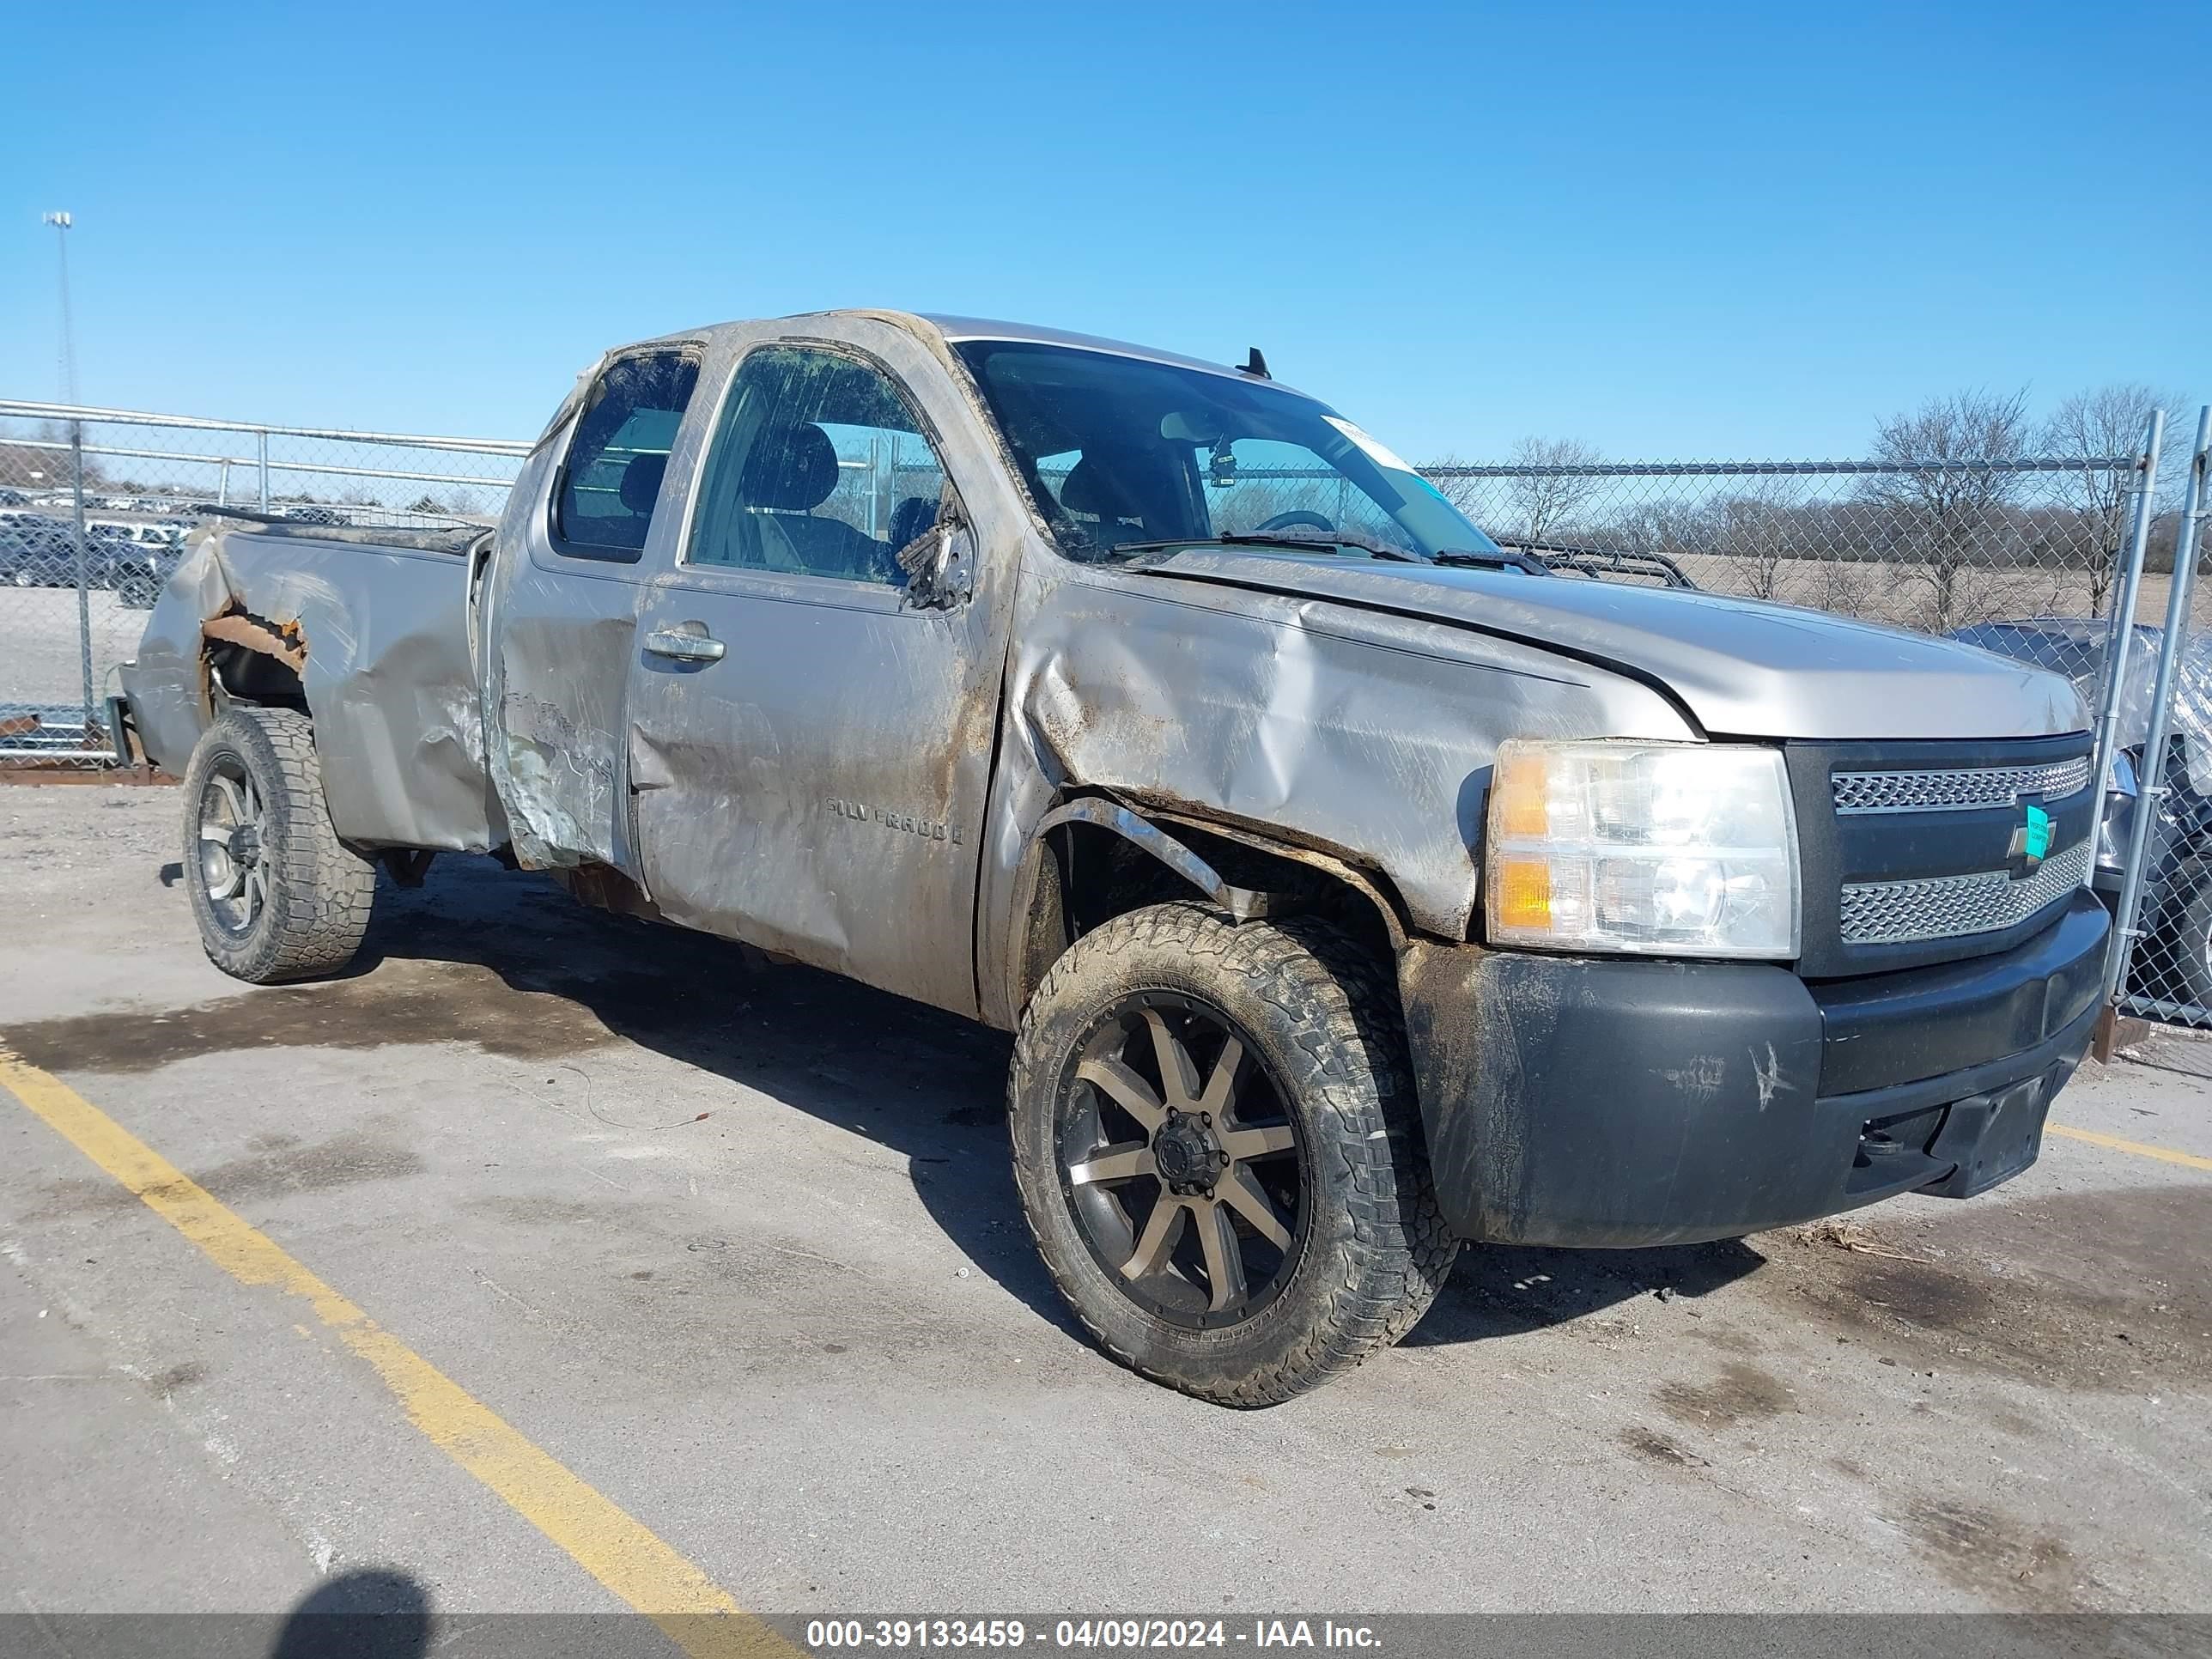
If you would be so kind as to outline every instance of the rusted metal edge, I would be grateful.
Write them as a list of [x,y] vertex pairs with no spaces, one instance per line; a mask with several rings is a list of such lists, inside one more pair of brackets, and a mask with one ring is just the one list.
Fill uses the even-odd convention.
[[1255,891],[1229,884],[1212,866],[1190,848],[1130,809],[1099,798],[1084,798],[1066,804],[1045,815],[1034,831],[1038,836],[1066,822],[1085,822],[1114,832],[1152,855],[1206,895],[1237,921],[1273,915],[1282,903],[1281,896]]
[[297,621],[278,622],[252,615],[234,601],[228,610],[202,623],[203,638],[210,642],[234,644],[246,649],[276,658],[297,672],[303,672],[309,647]]
[[2154,1028],[2150,1022],[2121,1015],[2116,1007],[2107,1006],[2102,1012],[2092,1033],[2091,1055],[2101,1064],[2110,1064],[2118,1052],[2137,1046],[2153,1035]]
[[1152,813],[1161,824],[1179,824],[1237,842],[1268,855],[1302,864],[1341,883],[1366,898],[1376,911],[1395,950],[1403,949],[1410,936],[1408,923],[1393,896],[1387,894],[1373,873],[1334,854],[1189,813],[1163,810]]

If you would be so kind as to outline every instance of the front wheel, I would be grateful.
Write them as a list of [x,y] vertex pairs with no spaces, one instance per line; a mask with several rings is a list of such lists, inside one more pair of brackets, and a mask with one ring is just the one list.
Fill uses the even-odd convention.
[[1394,992],[1388,977],[1339,931],[1311,917],[1235,924],[1196,904],[1171,902],[1119,917],[1079,940],[1052,967],[1025,1014],[1009,1082],[1017,1182],[1039,1249],[1062,1294],[1108,1353],[1144,1375],[1199,1397],[1236,1407],[1274,1404],[1320,1384],[1410,1330],[1442,1285],[1455,1253],[1430,1183]]
[[374,892],[374,865],[338,841],[325,801],[311,722],[301,712],[281,708],[233,708],[203,733],[186,769],[184,866],[204,947],[210,959],[228,974],[252,983],[280,982],[334,972],[351,961],[367,930]]

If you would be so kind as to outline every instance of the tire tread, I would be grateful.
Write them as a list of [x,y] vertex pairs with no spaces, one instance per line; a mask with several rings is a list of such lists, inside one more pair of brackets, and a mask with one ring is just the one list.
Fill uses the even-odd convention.
[[204,733],[186,777],[186,871],[192,877],[198,869],[197,822],[199,799],[212,763],[203,758],[227,744],[256,775],[264,805],[264,858],[271,858],[265,926],[236,943],[210,923],[196,893],[204,942],[210,959],[227,972],[253,983],[277,983],[326,975],[346,966],[357,952],[370,922],[375,892],[375,865],[341,841],[329,815],[310,717],[300,711],[282,708],[233,707]]
[[[1042,1051],[1038,1011],[1085,995],[1086,981],[1107,980],[1109,968],[1132,953],[1174,952],[1214,960],[1223,973],[1245,981],[1300,1033],[1305,1074],[1285,1082],[1322,1096],[1346,1131],[1311,1151],[1342,1161],[1352,1238],[1321,1316],[1277,1363],[1255,1370],[1228,1386],[1199,1385],[1119,1343],[1085,1311],[1079,1288],[1055,1260],[1029,1205],[1024,1212],[1056,1285],[1085,1328],[1111,1357],[1155,1381],[1228,1406],[1258,1407],[1279,1403],[1356,1367],[1377,1349],[1396,1343],[1420,1319],[1447,1278],[1458,1249],[1435,1201],[1394,982],[1377,963],[1333,923],[1305,916],[1237,923],[1197,902],[1176,902],[1136,910],[1106,923],[1074,943],[1049,967],[1022,1021],[1010,1074],[1010,1123],[1018,1124],[1022,1087],[1053,1063]],[[1019,1132],[1015,1133],[1015,1158],[1025,1159]]]

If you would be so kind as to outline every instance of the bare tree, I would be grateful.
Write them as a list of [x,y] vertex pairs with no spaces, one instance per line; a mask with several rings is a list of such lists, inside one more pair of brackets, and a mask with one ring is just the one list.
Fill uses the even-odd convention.
[[1594,447],[1575,439],[1522,438],[1508,458],[1511,465],[1523,470],[1505,480],[1507,503],[1523,543],[1543,545],[1568,526],[1575,515],[1602,487],[1603,479],[1552,471],[1597,465],[1603,459]]
[[1480,527],[1502,542],[1514,545],[1545,544],[1565,529],[1579,509],[1603,490],[1609,480],[1553,471],[1601,465],[1602,456],[1594,447],[1577,440],[1543,440],[1527,436],[1515,446],[1500,471],[1486,476],[1435,476],[1465,464],[1455,456],[1443,456],[1423,468],[1443,495]]
[[1417,468],[1443,496],[1479,526],[1493,534],[1498,531],[1495,507],[1499,479],[1490,477],[1453,476],[1455,471],[1470,464],[1456,453],[1446,453]]
[[1752,482],[1717,504],[1712,535],[1718,552],[1729,560],[1744,592],[1751,597],[1771,601],[1782,599],[1790,568],[1802,553],[1802,529],[1790,482],[1784,477],[1765,477]]
[[1972,389],[1930,399],[1919,409],[1884,421],[1877,430],[1873,458],[1899,470],[1869,476],[1864,494],[1895,516],[1905,556],[1918,566],[1928,592],[1922,619],[1931,632],[1945,633],[1983,607],[1984,585],[1976,575],[1994,565],[2016,528],[2007,508],[2017,493],[2021,475],[1990,465],[2024,455],[2028,436],[2025,390],[2007,395]]
[[1881,565],[1853,559],[1845,548],[1833,548],[1814,566],[1812,602],[1820,610],[1864,619],[1893,620],[1885,606],[1884,586],[1881,579]]
[[[2055,456],[2085,459],[2134,455],[2141,452],[2149,417],[2154,408],[2179,408],[2183,401],[2138,383],[2119,383],[2076,393],[2062,401],[2045,426],[2041,443]],[[2131,520],[2136,475],[2118,469],[2087,467],[2063,476],[2063,498],[2078,519],[2081,555],[2087,565],[2090,615],[2104,615]]]

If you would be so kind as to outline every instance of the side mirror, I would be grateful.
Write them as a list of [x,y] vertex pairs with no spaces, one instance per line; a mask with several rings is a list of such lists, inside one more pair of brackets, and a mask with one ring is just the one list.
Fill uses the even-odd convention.
[[916,608],[950,608],[970,599],[974,591],[975,538],[972,531],[959,520],[946,518],[896,555],[908,577],[908,602]]

